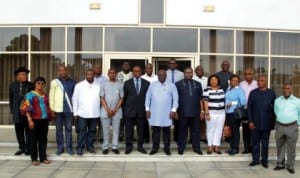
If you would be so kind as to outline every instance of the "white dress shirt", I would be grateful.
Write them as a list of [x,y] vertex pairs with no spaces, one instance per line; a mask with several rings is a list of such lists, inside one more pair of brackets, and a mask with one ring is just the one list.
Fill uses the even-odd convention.
[[196,75],[195,76],[194,74],[193,79],[201,83],[202,89],[203,92],[205,88],[206,89],[207,88],[208,78],[209,77],[203,76],[201,78]]
[[257,81],[256,80],[252,80],[252,81],[253,82],[249,83],[245,80],[241,82],[239,83],[241,84],[239,84],[242,89],[244,90],[246,99],[246,103],[245,108],[247,108],[247,104],[250,92],[258,87],[257,85]]
[[74,92],[72,99],[73,105],[73,112],[74,116],[79,116],[83,118],[96,118],[100,117],[100,85],[94,79],[94,83],[90,83],[86,80],[79,82],[75,87]]
[[142,78],[146,80],[150,83],[155,82],[153,81],[158,81],[158,79],[157,75],[156,75],[152,73],[152,75],[150,76],[145,73],[145,74],[141,76]]

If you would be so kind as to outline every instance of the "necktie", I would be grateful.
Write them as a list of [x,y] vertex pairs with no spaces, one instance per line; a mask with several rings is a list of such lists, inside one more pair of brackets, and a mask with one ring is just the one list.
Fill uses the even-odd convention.
[[192,96],[192,90],[191,81],[189,79],[188,83],[189,95]]
[[140,80],[136,79],[136,86],[135,86],[137,94],[139,94],[139,81]]
[[172,70],[172,83],[176,82],[175,81],[174,76],[174,70]]

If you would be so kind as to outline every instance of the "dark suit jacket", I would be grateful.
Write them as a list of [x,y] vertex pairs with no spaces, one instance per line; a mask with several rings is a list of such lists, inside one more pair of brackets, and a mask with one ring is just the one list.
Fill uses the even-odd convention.
[[[9,101],[10,111],[13,116],[13,119],[14,123],[18,124],[19,123],[23,123],[23,119],[20,112],[20,106],[22,101],[23,101],[25,94],[33,89],[32,83],[28,81],[22,83],[22,88],[20,85],[21,83],[17,81],[15,81],[11,83],[9,87]],[[21,92],[20,90],[21,88]]]
[[255,126],[255,129],[268,131],[274,129],[275,121],[274,107],[274,103],[276,96],[273,90],[269,89],[265,90],[266,91],[261,91],[257,88],[258,89],[255,89],[250,92],[247,106],[248,110],[248,118],[249,122],[253,122]]
[[123,113],[124,118],[145,118],[145,103],[146,93],[149,86],[149,82],[144,79],[141,78],[141,83],[140,90],[139,94],[137,94],[134,82],[134,80],[133,78],[128,80],[124,83],[124,98]]

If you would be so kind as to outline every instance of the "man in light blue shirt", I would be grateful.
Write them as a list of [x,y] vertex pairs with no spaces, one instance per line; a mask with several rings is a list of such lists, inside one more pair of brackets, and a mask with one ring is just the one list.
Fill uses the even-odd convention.
[[176,111],[178,107],[178,93],[175,85],[172,83],[166,81],[166,70],[159,70],[158,75],[158,81],[151,83],[146,94],[146,99],[145,103],[146,115],[149,120],[149,122],[152,127],[152,131],[153,145],[151,150],[150,155],[156,154],[158,152],[160,140],[160,135],[162,129],[163,131],[164,152],[168,155],[171,155],[170,148],[170,127],[172,124],[172,119],[177,119],[177,115]]
[[293,89],[291,84],[283,84],[283,96],[278,97],[275,101],[274,107],[274,111],[276,115],[276,128],[275,126],[276,131],[275,135],[277,151],[277,165],[273,170],[280,170],[285,168],[285,148],[287,148],[287,170],[292,174],[296,173],[295,172],[294,168],[296,153],[295,151],[298,137],[298,126],[300,119],[300,100],[292,94]]

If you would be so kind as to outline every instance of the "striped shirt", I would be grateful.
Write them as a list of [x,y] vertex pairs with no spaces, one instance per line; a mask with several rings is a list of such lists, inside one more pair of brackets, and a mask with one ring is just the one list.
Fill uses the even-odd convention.
[[208,102],[208,107],[209,111],[217,111],[224,110],[225,112],[225,94],[223,89],[221,88],[217,89],[219,90],[214,90],[209,87],[205,89],[203,95],[203,100],[204,100]]

